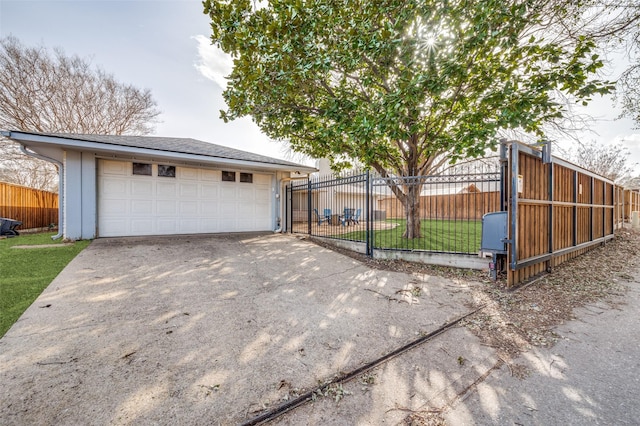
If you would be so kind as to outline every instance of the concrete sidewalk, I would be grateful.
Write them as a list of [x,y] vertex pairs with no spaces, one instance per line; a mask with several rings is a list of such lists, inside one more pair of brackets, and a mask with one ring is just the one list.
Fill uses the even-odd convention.
[[493,373],[445,414],[447,423],[453,425],[589,425],[593,424],[612,425],[638,425],[640,421],[640,271],[636,271],[634,280],[628,284],[629,290],[625,296],[617,298],[620,305],[612,306],[603,302],[585,306],[575,312],[576,320],[564,324],[555,331],[561,336],[561,341],[550,349],[537,348],[521,355],[513,364],[526,366],[530,376],[523,379],[513,377],[511,369],[506,365]]

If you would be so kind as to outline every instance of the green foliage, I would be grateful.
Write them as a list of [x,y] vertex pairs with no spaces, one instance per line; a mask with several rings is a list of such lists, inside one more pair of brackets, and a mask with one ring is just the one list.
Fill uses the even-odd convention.
[[61,246],[45,248],[15,249],[10,248],[15,245],[31,245],[54,244],[50,237],[55,233],[22,235],[17,237],[0,240],[0,290],[0,337],[4,335],[6,332],[49,284],[72,259],[89,244],[89,241],[79,241],[70,246]]
[[212,41],[234,57],[234,68],[224,95],[229,108],[221,114],[226,121],[250,114],[269,137],[288,140],[294,150],[313,156],[337,160],[346,156],[357,159],[384,174],[416,175],[429,173],[435,166],[436,157],[446,154],[452,159],[483,154],[485,149],[496,144],[497,132],[502,129],[520,128],[543,137],[542,125],[565,114],[563,105],[556,97],[557,90],[586,103],[593,94],[610,92],[611,84],[591,78],[603,63],[593,52],[593,41],[583,36],[569,46],[526,34],[544,19],[536,1],[524,0],[427,1],[279,0],[259,3],[261,7],[248,0],[205,0],[204,6],[212,21]]
[[[445,163],[483,155],[488,148],[495,149],[500,130],[520,129],[544,138],[543,125],[563,117],[565,110],[564,96],[586,104],[592,95],[611,92],[613,85],[593,77],[603,63],[594,53],[594,39],[579,35],[570,42],[547,40],[538,35],[545,24],[548,3],[537,0],[479,0],[457,1],[429,0],[272,0],[256,3],[249,0],[204,0],[204,11],[211,17],[212,41],[235,59],[224,96],[229,109],[220,113],[225,121],[248,115],[273,139],[288,140],[292,150],[317,158],[328,158],[335,167],[348,167],[347,159],[354,159],[385,176],[418,176],[436,173]],[[420,187],[393,186],[389,187],[406,209],[406,238],[420,238],[419,201]],[[556,8],[556,19],[571,18],[569,9]]]

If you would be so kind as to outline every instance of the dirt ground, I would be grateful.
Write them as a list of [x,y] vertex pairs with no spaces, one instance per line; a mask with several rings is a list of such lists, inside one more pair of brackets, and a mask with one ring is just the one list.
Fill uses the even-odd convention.
[[[114,239],[95,241],[72,262],[0,342],[0,424],[243,424],[311,391],[313,400],[271,421],[283,425],[348,424],[445,425],[443,412],[505,363],[514,377],[527,378],[528,370],[513,360],[532,346],[551,347],[557,339],[553,328],[573,318],[573,309],[596,300],[611,304],[622,303],[631,271],[640,267],[640,233],[622,230],[614,241],[559,267],[553,272],[515,291],[506,289],[503,282],[490,282],[486,273],[371,259],[290,236],[264,235],[189,237],[170,239]],[[468,313],[478,310],[455,327],[343,383],[332,381]]]

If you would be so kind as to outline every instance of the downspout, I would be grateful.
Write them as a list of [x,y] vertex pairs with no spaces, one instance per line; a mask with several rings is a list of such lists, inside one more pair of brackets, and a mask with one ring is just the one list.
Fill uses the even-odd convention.
[[[293,179],[290,177],[286,178],[281,178],[279,182],[280,191],[279,192],[279,214],[280,218],[279,223],[279,227],[273,233],[282,233],[283,225],[282,223],[284,219],[284,215],[283,213],[286,208],[286,191],[285,182],[291,181]],[[283,188],[285,192],[283,197]]]
[[24,145],[20,144],[20,149],[25,155],[40,159],[49,162],[56,164],[58,170],[59,180],[59,186],[58,190],[59,198],[59,208],[58,229],[58,233],[50,238],[54,240],[61,238],[63,235],[63,230],[64,196],[64,168],[63,163],[59,161],[54,159],[28,150]]
[[[286,201],[286,190],[285,183],[296,180],[301,180],[308,179],[309,175],[306,177],[293,178],[291,177],[285,177],[281,178],[279,182],[280,190],[280,209],[279,207],[280,213],[280,227],[273,231],[275,233],[282,233],[282,227],[283,229],[282,223],[284,214],[282,213],[286,210],[287,206]],[[284,198],[283,195],[283,189],[284,191]]]

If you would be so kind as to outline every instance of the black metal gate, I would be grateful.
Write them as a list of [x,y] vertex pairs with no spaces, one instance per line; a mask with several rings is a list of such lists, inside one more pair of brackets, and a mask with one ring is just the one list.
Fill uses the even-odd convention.
[[[329,176],[294,182],[287,187],[287,202],[286,229],[290,232],[364,244],[362,251],[372,255],[372,250],[423,251],[438,253],[477,254],[480,248],[482,216],[486,213],[501,210],[501,185],[499,164],[495,159],[451,168],[441,174],[429,176],[383,178],[368,172],[357,172],[341,176]],[[412,185],[417,187],[421,236],[417,238],[406,238],[405,233],[408,221],[407,210],[398,194],[407,193]]]

